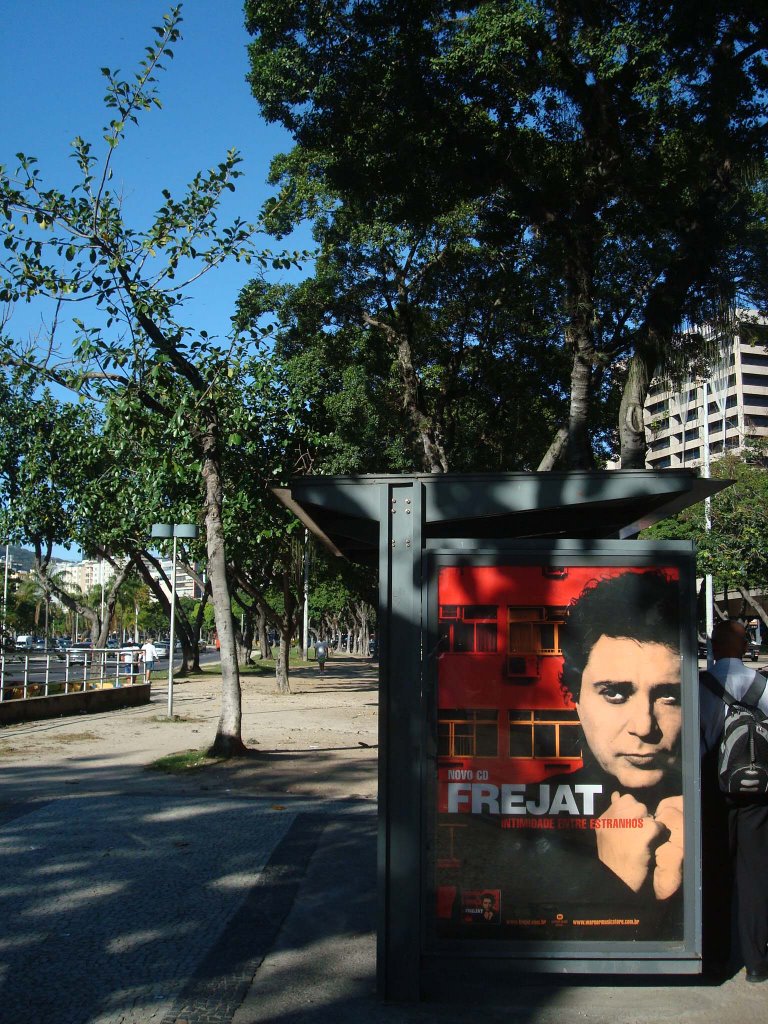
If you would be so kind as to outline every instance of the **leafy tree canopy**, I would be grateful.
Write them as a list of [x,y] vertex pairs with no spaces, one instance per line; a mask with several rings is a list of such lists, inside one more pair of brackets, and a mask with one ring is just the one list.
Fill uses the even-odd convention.
[[[516,290],[530,297],[539,320],[553,324],[531,338],[551,337],[571,360],[567,430],[569,465],[589,466],[606,388],[624,390],[619,425],[624,465],[643,465],[642,405],[650,376],[658,364],[688,358],[701,347],[701,338],[684,328],[725,319],[724,310],[738,300],[762,301],[764,294],[764,204],[762,188],[768,128],[764,115],[768,34],[761,4],[682,1],[661,6],[649,0],[483,2],[462,5],[429,0],[409,4],[248,0],[245,23],[253,35],[250,82],[264,114],[292,131],[299,150],[274,166],[284,190],[280,208],[331,221],[344,238],[354,239],[353,222],[432,232],[438,222],[469,203],[480,228],[472,233],[505,250],[505,272],[529,282]],[[416,360],[415,375],[429,376]],[[536,286],[543,275],[549,290]]]

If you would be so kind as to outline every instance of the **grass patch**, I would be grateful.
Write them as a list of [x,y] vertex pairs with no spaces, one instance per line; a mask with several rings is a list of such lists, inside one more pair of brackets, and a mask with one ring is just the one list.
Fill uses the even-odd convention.
[[272,659],[266,659],[240,666],[240,675],[244,677],[274,677],[275,673],[275,661]]
[[66,744],[84,741],[95,741],[100,739],[100,736],[93,732],[84,731],[84,732],[58,734],[47,738],[58,744]]
[[170,754],[156,760],[149,765],[150,769],[164,772],[170,774],[181,774],[192,771],[197,771],[222,759],[208,757],[205,749],[195,749]]
[[[239,665],[240,675],[244,677],[274,677],[276,665],[275,658],[259,660],[255,658],[253,662]],[[290,650],[289,670],[302,663],[302,652],[300,648],[294,647]],[[201,667],[201,674],[221,676],[221,666],[217,664],[212,666],[205,665]],[[310,660],[313,660],[313,654],[310,654]]]

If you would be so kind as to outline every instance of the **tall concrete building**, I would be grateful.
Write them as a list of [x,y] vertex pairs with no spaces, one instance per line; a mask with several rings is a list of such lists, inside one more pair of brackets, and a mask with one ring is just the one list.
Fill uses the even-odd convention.
[[[743,322],[734,337],[720,341],[721,358],[706,381],[689,379],[677,391],[664,381],[653,381],[645,405],[645,423],[648,446],[646,464],[649,469],[697,468],[702,464],[707,436],[711,459],[731,450],[741,450],[749,438],[768,438],[768,325]],[[706,419],[704,413],[705,392],[707,408]]]
[[[201,599],[203,591],[201,583],[201,577],[192,575],[177,561],[176,576],[176,591],[179,597],[185,597],[197,600]],[[172,559],[163,557],[158,560],[168,580],[172,578],[173,564]],[[169,600],[171,591],[170,586],[155,569],[151,567],[150,571],[152,576],[159,581],[162,588]],[[190,572],[194,571],[190,566]]]
[[72,562],[60,563],[57,567],[57,578],[63,583],[78,589],[83,594],[88,594],[92,588],[103,585],[108,588],[115,573],[111,565],[107,562],[97,559],[84,559],[78,562]]

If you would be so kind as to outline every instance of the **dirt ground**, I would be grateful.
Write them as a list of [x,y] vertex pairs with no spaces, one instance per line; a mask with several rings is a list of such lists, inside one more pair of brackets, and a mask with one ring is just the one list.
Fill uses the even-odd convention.
[[[327,799],[376,799],[378,704],[377,664],[370,660],[340,656],[330,661],[323,676],[314,662],[291,666],[291,694],[277,695],[273,677],[242,677],[242,735],[251,752],[248,757],[206,766],[189,774],[212,788],[263,793],[315,796]],[[160,757],[187,750],[207,748],[215,736],[220,706],[221,676],[207,675],[174,681],[173,721],[167,718],[167,684],[162,680],[153,685],[152,703],[144,707],[13,725],[0,729],[0,769],[6,782],[14,776],[13,768],[58,768],[60,776],[72,776],[85,768],[93,779],[99,772],[128,767],[147,768]]]

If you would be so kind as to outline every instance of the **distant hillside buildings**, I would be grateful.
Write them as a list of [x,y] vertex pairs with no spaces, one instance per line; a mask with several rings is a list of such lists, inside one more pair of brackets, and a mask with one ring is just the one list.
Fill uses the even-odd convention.
[[[78,562],[56,561],[55,568],[57,579],[86,595],[93,587],[108,586],[114,572],[111,565],[107,562],[96,559],[85,559]],[[179,596],[198,600],[203,595],[199,579],[192,576],[177,563],[176,589]],[[34,557],[32,552],[12,546],[10,550],[12,567],[20,572],[29,572],[33,566]],[[172,570],[172,559],[160,558],[159,562],[169,581]],[[162,578],[161,574],[152,567],[151,572],[154,578],[160,581],[170,600],[170,587]]]

